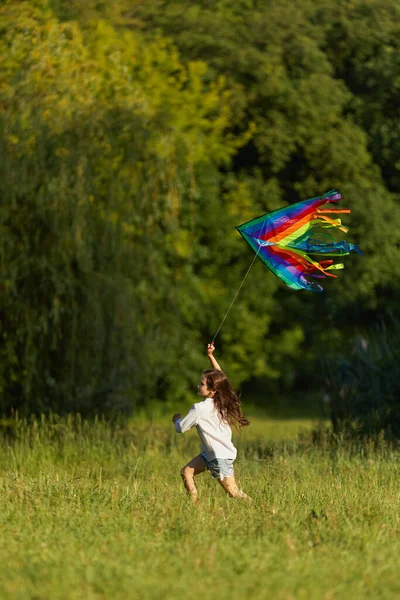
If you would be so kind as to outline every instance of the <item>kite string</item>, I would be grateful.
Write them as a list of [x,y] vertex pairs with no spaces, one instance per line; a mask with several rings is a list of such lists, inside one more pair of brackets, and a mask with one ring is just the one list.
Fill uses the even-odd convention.
[[257,251],[239,287],[235,294],[235,295],[230,305],[223,318],[221,323],[218,328],[217,331],[214,336],[211,343],[213,344],[221,328],[237,297],[250,271],[258,255],[259,251],[262,246],[261,244],[260,244]]

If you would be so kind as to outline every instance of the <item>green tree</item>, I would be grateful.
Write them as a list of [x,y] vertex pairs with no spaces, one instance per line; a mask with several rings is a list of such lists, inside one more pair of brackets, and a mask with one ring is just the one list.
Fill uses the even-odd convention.
[[[75,22],[60,23],[44,3],[8,2],[0,11],[2,74],[0,122],[2,133],[0,184],[2,189],[1,220],[1,312],[3,409],[21,404],[25,410],[90,410],[142,401],[163,393],[162,386],[182,395],[201,350],[193,351],[183,372],[175,376],[184,339],[198,342],[199,334],[191,331],[195,312],[201,313],[201,298],[193,299],[194,290],[202,285],[195,269],[200,259],[193,250],[202,231],[192,205],[195,199],[204,206],[219,176],[217,166],[227,161],[241,141],[226,132],[231,120],[229,93],[222,79],[205,83],[206,65],[196,61],[183,66],[170,43],[160,38],[146,44],[140,35],[128,32],[121,35],[103,21],[83,32]],[[197,180],[206,171],[209,181]]]
[[[398,58],[396,9],[379,0],[334,3],[330,0],[275,3],[256,0],[141,1],[137,0],[93,1],[38,0],[34,3],[6,2],[1,14],[2,72],[6,75],[1,89],[2,173],[3,289],[2,328],[3,382],[9,396],[20,385],[25,399],[34,373],[37,397],[53,398],[57,392],[75,406],[96,393],[127,390],[136,398],[175,397],[184,394],[201,362],[201,347],[216,330],[253,257],[235,231],[235,225],[280,206],[337,187],[352,210],[350,236],[365,251],[363,259],[348,257],[346,270],[319,295],[292,293],[257,262],[218,337],[226,366],[236,382],[264,376],[290,382],[301,375],[308,388],[324,349],[343,345],[356,323],[361,328],[380,312],[397,309],[399,250],[396,139]],[[48,372],[51,384],[44,384],[42,373]],[[48,351],[50,330],[55,351]],[[62,324],[54,328],[53,311]]]

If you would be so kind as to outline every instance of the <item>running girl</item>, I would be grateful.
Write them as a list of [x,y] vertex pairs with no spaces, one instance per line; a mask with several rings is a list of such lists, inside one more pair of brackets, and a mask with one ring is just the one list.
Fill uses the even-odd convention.
[[213,368],[203,371],[198,388],[198,393],[204,400],[193,405],[188,414],[182,419],[180,413],[174,414],[172,418],[176,432],[183,433],[195,425],[201,441],[201,453],[195,457],[181,470],[181,474],[185,488],[193,501],[197,502],[198,495],[194,477],[208,469],[212,476],[217,479],[226,492],[231,496],[250,499],[248,495],[238,488],[234,476],[233,463],[237,455],[237,451],[232,442],[232,435],[231,424],[240,427],[249,425],[249,421],[243,416],[239,398],[213,355],[215,348],[213,344],[208,344],[207,353]]

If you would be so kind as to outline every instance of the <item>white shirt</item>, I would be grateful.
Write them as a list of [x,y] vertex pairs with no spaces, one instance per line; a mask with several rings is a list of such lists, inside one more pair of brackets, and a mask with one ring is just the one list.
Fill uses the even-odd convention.
[[214,402],[212,398],[206,398],[204,401],[194,404],[186,416],[175,421],[175,428],[178,433],[184,433],[195,425],[201,441],[201,450],[205,455],[208,461],[216,458],[227,459],[235,459],[237,451],[232,442],[232,431],[229,424],[221,420],[216,408],[214,406]]

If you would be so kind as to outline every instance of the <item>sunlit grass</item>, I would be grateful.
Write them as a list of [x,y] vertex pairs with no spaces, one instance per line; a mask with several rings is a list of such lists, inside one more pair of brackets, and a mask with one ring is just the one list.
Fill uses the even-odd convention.
[[298,419],[278,420],[254,417],[249,413],[250,426],[242,430],[240,435],[245,440],[249,440],[260,437],[263,437],[273,441],[292,439],[296,438],[300,432],[309,430],[319,422],[314,419]]
[[277,598],[391,598],[399,596],[400,546],[399,456],[387,449],[350,455],[345,449],[320,449],[294,440],[297,432],[310,424],[254,419],[251,426],[236,440],[240,453],[235,467],[242,486],[255,500],[251,503],[229,499],[207,472],[198,477],[200,504],[193,507],[184,494],[178,470],[199,450],[195,432],[177,436],[167,419],[151,426],[143,421],[113,428],[103,421],[94,424],[59,421],[55,424],[21,425],[13,437],[4,440],[0,457],[0,521],[2,533],[0,583],[0,597],[22,599],[181,598],[194,595],[208,599]]

